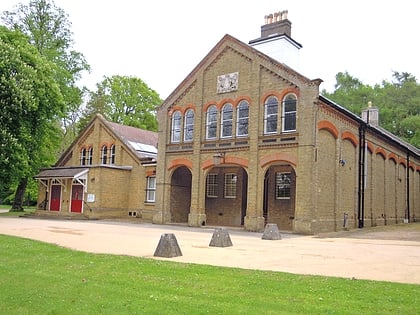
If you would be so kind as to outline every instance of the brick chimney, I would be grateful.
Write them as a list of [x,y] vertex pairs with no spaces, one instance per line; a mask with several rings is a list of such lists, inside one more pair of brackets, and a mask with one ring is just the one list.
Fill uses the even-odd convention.
[[288,10],[272,13],[274,14],[269,14],[264,17],[265,23],[261,28],[261,37],[250,41],[249,44],[260,51],[278,61],[284,63],[295,70],[299,70],[299,50],[303,46],[291,38],[291,24],[292,24],[288,18]]
[[265,16],[265,24],[261,28],[261,38],[268,37],[272,35],[280,35],[284,34],[291,38],[291,22],[287,19],[288,11],[286,10],[284,11],[278,12],[271,14]]

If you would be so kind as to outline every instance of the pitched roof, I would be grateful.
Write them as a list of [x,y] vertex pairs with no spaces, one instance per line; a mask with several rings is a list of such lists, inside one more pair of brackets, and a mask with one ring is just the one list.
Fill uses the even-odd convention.
[[121,141],[135,153],[139,159],[147,158],[152,158],[156,160],[157,156],[158,134],[155,132],[141,129],[116,123],[107,121],[103,116],[98,114],[97,116],[107,127],[113,131],[115,135],[119,137]]

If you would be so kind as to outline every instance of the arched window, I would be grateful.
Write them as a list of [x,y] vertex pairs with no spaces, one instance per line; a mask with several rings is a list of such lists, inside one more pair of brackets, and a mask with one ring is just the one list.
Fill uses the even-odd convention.
[[116,150],[115,145],[111,145],[110,150],[110,163],[111,165],[115,164],[115,160]]
[[206,139],[214,139],[216,138],[217,126],[217,108],[214,104],[207,109],[206,122]]
[[227,103],[223,106],[221,116],[221,131],[220,129],[221,134],[221,138],[225,138],[232,137],[232,131],[233,125],[232,127],[233,117],[233,108],[232,104],[228,103]]
[[292,94],[289,94],[284,98],[283,103],[283,107],[282,126],[282,130],[283,132],[287,132],[296,131],[296,105],[297,103],[296,96]]
[[248,136],[248,132],[249,114],[249,104],[247,101],[243,100],[239,103],[239,105],[237,109],[237,122],[236,133],[238,137],[247,136]]
[[86,153],[87,153],[85,148],[82,148],[80,152],[80,165],[86,165]]
[[265,109],[264,118],[264,134],[270,134],[275,133],[277,132],[277,128],[278,106],[278,100],[275,96],[270,96],[266,101],[264,105]]
[[193,141],[194,125],[194,112],[192,109],[188,109],[185,114],[184,131],[184,141],[189,142]]
[[101,163],[103,164],[107,164],[108,148],[106,145],[103,145],[101,149]]
[[179,111],[175,111],[172,116],[171,138],[171,142],[174,143],[179,143],[181,139],[181,117],[182,119],[181,112]]
[[88,165],[92,165],[93,159],[93,147],[90,147],[88,151],[88,159],[87,163]]

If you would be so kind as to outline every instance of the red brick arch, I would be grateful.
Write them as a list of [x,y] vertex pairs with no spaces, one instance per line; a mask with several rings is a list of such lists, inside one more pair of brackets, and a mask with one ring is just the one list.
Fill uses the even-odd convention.
[[326,130],[331,133],[334,137],[336,139],[337,139],[339,134],[338,130],[335,126],[334,124],[329,121],[324,120],[319,122],[318,123],[318,130]]
[[346,131],[342,133],[342,140],[348,140],[355,146],[353,147],[357,147],[358,143],[358,139],[357,138],[352,132]]
[[184,158],[178,158],[180,159],[175,159],[169,162],[168,170],[170,170],[176,167],[181,166],[185,166],[191,170],[192,168],[192,161],[188,159]]
[[297,165],[297,158],[289,153],[283,152],[279,152],[277,153],[269,154],[265,156],[262,157],[260,164],[261,167],[265,167],[268,164],[275,162],[281,161],[286,162],[296,167]]

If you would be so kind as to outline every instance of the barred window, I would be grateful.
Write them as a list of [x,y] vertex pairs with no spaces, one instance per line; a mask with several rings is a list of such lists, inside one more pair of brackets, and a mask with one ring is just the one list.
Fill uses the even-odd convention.
[[172,116],[172,120],[171,137],[171,142],[173,143],[177,143],[181,141],[181,112],[179,111],[175,111]]
[[242,100],[239,105],[237,109],[237,125],[236,132],[238,137],[247,136],[248,136],[248,132],[249,114],[249,105],[247,101],[243,100]]
[[148,178],[147,176],[146,191],[146,202],[155,202],[156,192],[156,177],[154,176],[149,176]]
[[184,132],[184,141],[189,142],[193,140],[194,126],[194,112],[192,109],[188,109],[185,115]]
[[209,174],[207,175],[206,186],[206,196],[209,197],[213,197],[213,198],[218,196],[217,193],[218,184],[217,183],[217,174]]
[[275,195],[276,199],[289,199],[291,195],[291,173],[289,172],[276,172],[276,188],[275,192],[276,196]]
[[296,131],[296,105],[297,101],[295,95],[291,94],[288,94],[283,101],[283,108],[282,127],[282,131],[285,132]]
[[267,99],[265,103],[264,124],[264,134],[269,134],[276,133],[277,131],[278,106],[278,100],[276,97],[272,96]]
[[217,126],[217,108],[214,104],[208,108],[206,118],[206,139],[214,139],[216,138]]
[[227,198],[235,198],[236,196],[237,176],[236,174],[231,173],[227,173],[225,174],[224,183],[224,197]]

